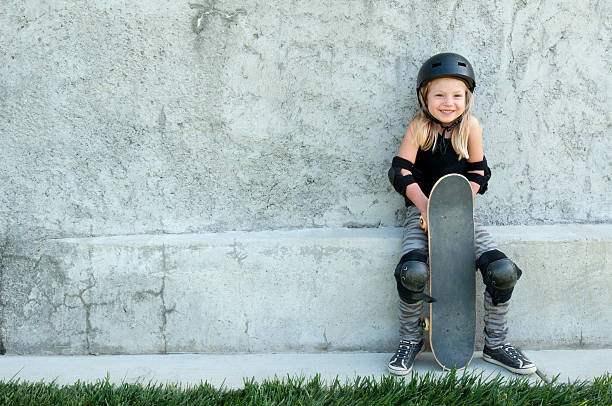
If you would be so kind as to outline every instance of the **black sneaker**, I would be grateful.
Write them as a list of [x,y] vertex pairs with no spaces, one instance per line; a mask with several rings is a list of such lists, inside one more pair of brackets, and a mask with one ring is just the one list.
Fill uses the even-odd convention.
[[483,359],[488,362],[501,366],[512,372],[523,375],[532,374],[537,371],[536,365],[519,352],[510,344],[506,344],[491,348],[490,348],[485,345],[483,352]]
[[423,351],[424,347],[423,340],[416,342],[415,341],[401,340],[398,348],[396,352],[389,362],[388,369],[390,374],[401,376],[409,374],[412,370],[414,361],[419,354]]

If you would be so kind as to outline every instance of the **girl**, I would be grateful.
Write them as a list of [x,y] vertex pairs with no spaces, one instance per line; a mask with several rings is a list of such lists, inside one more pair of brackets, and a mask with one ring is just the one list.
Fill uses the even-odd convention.
[[[423,351],[423,341],[421,328],[421,315],[424,301],[431,301],[430,297],[423,293],[428,277],[428,242],[426,234],[418,224],[421,216],[427,225],[427,206],[429,193],[437,180],[446,174],[457,173],[464,175],[470,182],[474,196],[485,192],[491,173],[483,153],[481,124],[470,112],[473,105],[473,92],[475,85],[475,76],[471,65],[467,59],[455,53],[444,53],[433,56],[422,65],[417,77],[417,95],[421,110],[410,122],[398,154],[393,160],[389,178],[396,191],[404,196],[407,209],[402,246],[402,257],[395,271],[398,292],[400,297],[400,345],[388,365],[389,373],[397,375],[406,375],[412,370],[414,359]],[[536,372],[536,366],[522,355],[506,341],[507,331],[506,316],[514,285],[521,275],[521,270],[497,248],[490,236],[479,221],[475,220],[476,265],[481,271],[486,288],[484,295],[484,328],[485,346],[483,352],[483,359],[519,374],[530,374]]]

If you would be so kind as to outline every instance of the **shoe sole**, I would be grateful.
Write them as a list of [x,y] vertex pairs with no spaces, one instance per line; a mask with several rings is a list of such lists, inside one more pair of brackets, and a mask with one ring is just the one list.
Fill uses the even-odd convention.
[[483,354],[483,360],[487,361],[488,362],[502,367],[514,373],[522,375],[529,375],[534,373],[537,371],[537,367],[534,365],[533,367],[521,369],[514,368],[506,365],[485,354]]
[[[388,372],[393,375],[398,376],[404,376],[410,374],[412,370],[414,365],[413,365],[407,370],[395,370],[388,366]],[[420,351],[419,351],[415,357],[415,360],[424,352],[425,346],[424,344],[423,346]]]

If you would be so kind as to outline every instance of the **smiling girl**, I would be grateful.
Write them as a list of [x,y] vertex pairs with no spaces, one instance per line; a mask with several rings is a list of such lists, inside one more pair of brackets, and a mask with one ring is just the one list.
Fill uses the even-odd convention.
[[[388,365],[389,372],[396,375],[407,375],[412,369],[414,360],[423,350],[421,315],[424,301],[431,301],[430,297],[423,293],[429,277],[427,237],[419,222],[421,216],[427,225],[427,211],[428,197],[436,181],[445,175],[452,173],[463,174],[470,182],[473,195],[485,193],[491,173],[483,153],[482,128],[478,120],[470,112],[473,105],[473,91],[475,87],[475,76],[472,66],[466,58],[454,53],[444,53],[433,56],[422,65],[417,77],[417,96],[421,109],[408,125],[404,139],[389,171],[389,178],[396,191],[404,197],[407,208],[402,245],[402,258],[394,271],[400,300],[400,345]],[[517,351],[506,339],[508,331],[506,317],[513,289],[522,272],[505,254],[498,250],[493,240],[480,222],[475,218],[475,264],[481,271],[486,288],[484,295],[484,330],[485,346],[483,352],[483,359],[519,374],[530,374],[536,372],[536,366]]]

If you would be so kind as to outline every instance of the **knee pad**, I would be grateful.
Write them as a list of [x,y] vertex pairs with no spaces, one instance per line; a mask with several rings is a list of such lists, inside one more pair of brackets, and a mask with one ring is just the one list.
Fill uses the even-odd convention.
[[394,275],[396,279],[398,292],[401,299],[408,303],[415,303],[421,300],[430,302],[434,300],[423,292],[429,277],[429,271],[427,263],[427,255],[420,250],[415,250],[404,255],[401,259],[395,270]]
[[491,296],[494,305],[507,302],[511,297],[515,285],[522,274],[521,269],[509,259],[500,251],[496,250],[492,250],[481,255],[477,262],[477,265],[482,275],[487,290]]

